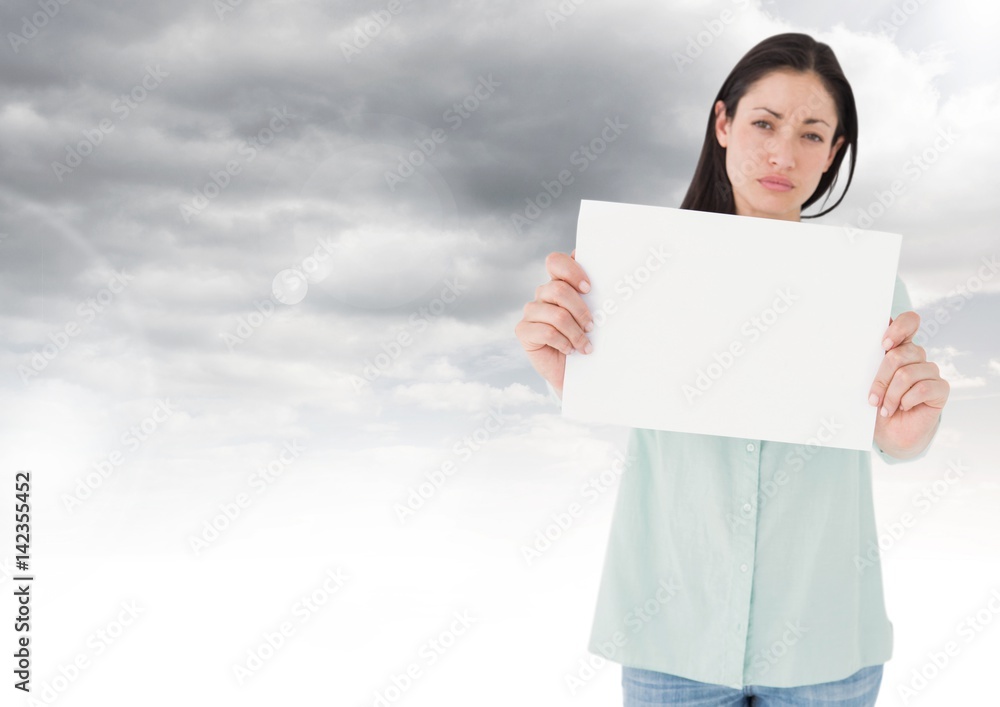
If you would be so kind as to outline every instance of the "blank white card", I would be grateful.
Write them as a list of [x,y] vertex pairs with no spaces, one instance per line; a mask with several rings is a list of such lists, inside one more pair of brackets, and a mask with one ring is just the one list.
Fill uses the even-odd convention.
[[639,205],[582,200],[578,223],[575,256],[593,286],[583,298],[595,318],[592,353],[567,356],[562,405],[563,416],[586,422],[871,451],[877,411],[866,400],[884,354],[880,343],[889,321],[901,243],[899,234],[832,226]]

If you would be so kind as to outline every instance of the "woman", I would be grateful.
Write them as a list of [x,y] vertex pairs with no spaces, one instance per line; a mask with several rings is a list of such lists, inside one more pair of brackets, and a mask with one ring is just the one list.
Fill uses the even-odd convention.
[[[891,657],[893,632],[885,611],[872,496],[870,452],[632,428],[628,444],[629,463],[619,488],[588,649],[621,664],[625,705],[681,705],[782,704],[873,705],[881,683],[883,663]],[[803,209],[831,195],[846,153],[852,154],[845,191],[853,175],[858,123],[852,91],[830,47],[800,33],[770,37],[748,51],[725,80],[710,113],[704,146],[682,208],[775,219],[801,220]],[[873,448],[889,464],[924,456],[937,430],[950,387],[913,339],[920,321],[899,278],[883,343],[886,353],[871,387],[869,403],[878,408]],[[592,316],[580,295],[590,289],[585,272],[571,254],[551,253],[545,261],[551,281],[538,287],[515,330],[532,364],[554,391],[562,392],[566,354],[591,352]]]

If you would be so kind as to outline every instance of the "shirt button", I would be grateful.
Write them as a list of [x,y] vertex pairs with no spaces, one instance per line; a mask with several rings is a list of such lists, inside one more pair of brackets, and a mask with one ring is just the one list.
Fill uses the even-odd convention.
[[748,443],[746,447],[747,451],[752,453],[755,449],[755,445],[752,443]]
[[748,569],[748,565],[745,563],[744,563],[740,565],[740,569],[742,572],[746,572]]
[[752,507],[750,503],[745,503],[742,507],[744,511],[748,512],[752,510]]

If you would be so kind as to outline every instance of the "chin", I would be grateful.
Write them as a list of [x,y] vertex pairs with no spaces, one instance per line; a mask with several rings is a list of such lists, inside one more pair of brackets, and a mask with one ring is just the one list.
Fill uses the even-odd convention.
[[793,216],[797,218],[800,212],[800,205],[796,204],[794,199],[788,198],[787,194],[782,198],[770,194],[765,196],[770,198],[745,199],[744,197],[743,201],[753,213],[761,217],[772,218],[789,218]]

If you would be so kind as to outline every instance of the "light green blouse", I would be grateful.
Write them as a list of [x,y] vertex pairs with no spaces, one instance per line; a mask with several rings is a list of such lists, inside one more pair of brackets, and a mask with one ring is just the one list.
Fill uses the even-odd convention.
[[[872,493],[871,453],[829,447],[632,428],[629,436],[626,468],[620,479],[588,647],[589,651],[614,662],[735,688],[750,684],[783,687],[842,680],[863,667],[886,662],[892,656],[893,626],[886,614]],[[890,316],[912,308],[904,283],[897,277]],[[889,464],[900,463],[873,444],[873,449]],[[829,424],[817,428],[819,438],[832,433]]]

